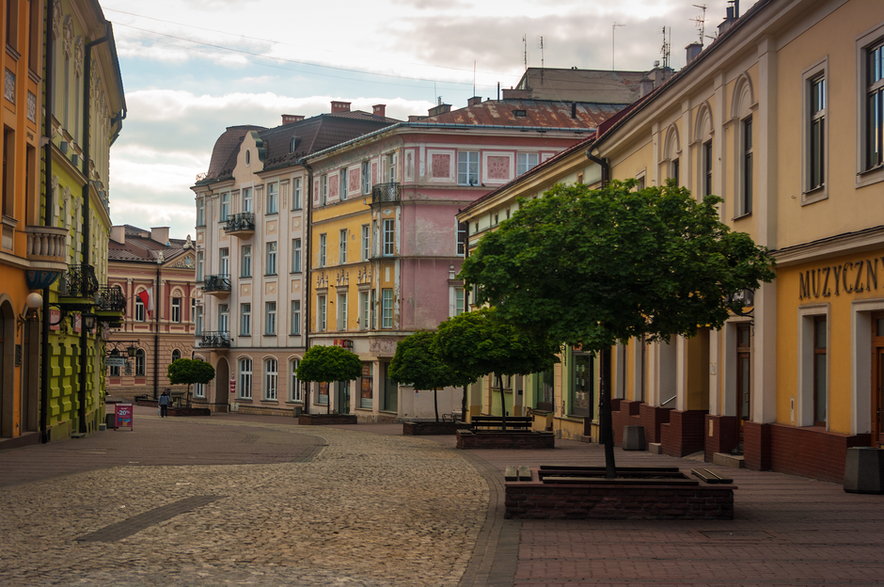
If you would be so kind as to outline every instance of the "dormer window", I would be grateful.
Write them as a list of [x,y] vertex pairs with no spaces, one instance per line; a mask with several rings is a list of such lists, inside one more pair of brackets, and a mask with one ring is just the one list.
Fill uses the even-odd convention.
[[298,137],[294,136],[290,138],[289,152],[291,153],[295,153],[298,143]]
[[245,164],[248,165],[250,164],[250,159],[251,159],[249,150],[246,150],[245,155]]
[[513,110],[513,113],[516,118],[523,118],[527,116],[527,111],[523,109],[515,109],[517,110]]

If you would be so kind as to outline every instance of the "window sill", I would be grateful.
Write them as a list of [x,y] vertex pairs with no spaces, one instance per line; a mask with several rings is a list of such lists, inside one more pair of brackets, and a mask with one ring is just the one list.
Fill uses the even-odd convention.
[[752,216],[752,211],[745,213],[732,217],[732,221],[735,221],[745,219]]
[[265,216],[273,216],[278,215],[278,212],[274,211],[275,212],[267,212],[266,211]]
[[827,187],[824,183],[823,185],[804,192],[802,196],[801,206],[812,204],[823,200],[828,199],[828,194]]
[[884,181],[884,164],[882,164],[862,171],[857,174],[856,187],[863,187]]

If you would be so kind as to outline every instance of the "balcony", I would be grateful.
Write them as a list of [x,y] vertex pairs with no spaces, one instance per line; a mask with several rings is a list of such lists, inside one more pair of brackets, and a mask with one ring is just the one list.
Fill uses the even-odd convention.
[[95,296],[95,305],[93,313],[99,321],[108,323],[112,327],[119,327],[125,314],[126,300],[122,291],[118,286],[100,286]]
[[229,295],[231,288],[230,276],[226,274],[220,274],[218,275],[210,275],[206,277],[202,284],[202,288],[205,293],[221,297]]
[[244,237],[252,235],[255,229],[255,218],[253,212],[242,212],[228,217],[224,229],[227,234],[231,234],[238,237]]
[[397,182],[390,182],[386,183],[376,184],[372,187],[372,205],[388,203],[397,203],[400,201],[401,191],[401,184]]
[[67,229],[63,228],[38,226],[28,226],[26,230],[27,236],[27,255],[30,267],[26,274],[28,287],[33,290],[42,289],[50,286],[57,279],[59,275],[67,270],[66,256],[67,250]]
[[99,286],[93,267],[87,264],[69,266],[66,272],[61,275],[58,292],[58,303],[64,310],[83,311],[91,310],[95,304],[95,299]]
[[228,331],[204,331],[200,336],[200,340],[197,345],[201,348],[218,349],[230,348],[231,344],[230,335]]

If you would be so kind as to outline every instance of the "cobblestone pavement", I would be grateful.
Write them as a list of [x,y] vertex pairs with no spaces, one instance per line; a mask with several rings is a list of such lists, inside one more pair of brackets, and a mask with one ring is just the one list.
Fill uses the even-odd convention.
[[[273,417],[259,420],[216,418],[163,419],[137,411],[135,431],[104,431],[91,438],[1,452],[0,478],[14,478],[10,464],[43,461],[42,452],[84,451],[106,459],[116,443],[136,443],[140,434],[162,445],[165,453],[177,438],[175,450],[160,458],[154,445],[143,446],[140,457],[132,458],[131,449],[119,455],[132,461],[107,468],[9,484],[0,489],[0,585],[86,584],[97,585],[181,584],[332,585],[457,585],[467,565],[486,514],[490,490],[482,476],[455,452],[431,440],[321,427],[300,427]],[[200,455],[202,449],[230,460],[261,460],[260,464],[157,464],[158,459],[177,462]],[[238,445],[258,445],[268,438],[279,444],[284,437],[298,450],[270,450],[258,459]],[[26,477],[45,477],[52,472],[33,465]]]

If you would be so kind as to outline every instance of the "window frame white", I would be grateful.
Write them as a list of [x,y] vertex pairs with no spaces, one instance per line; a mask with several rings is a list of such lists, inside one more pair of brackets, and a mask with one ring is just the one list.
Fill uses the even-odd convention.
[[264,375],[263,400],[268,401],[274,401],[278,399],[278,360],[272,357],[264,358],[263,365]]
[[250,357],[240,357],[237,362],[237,398],[252,400],[252,386],[253,362]]

